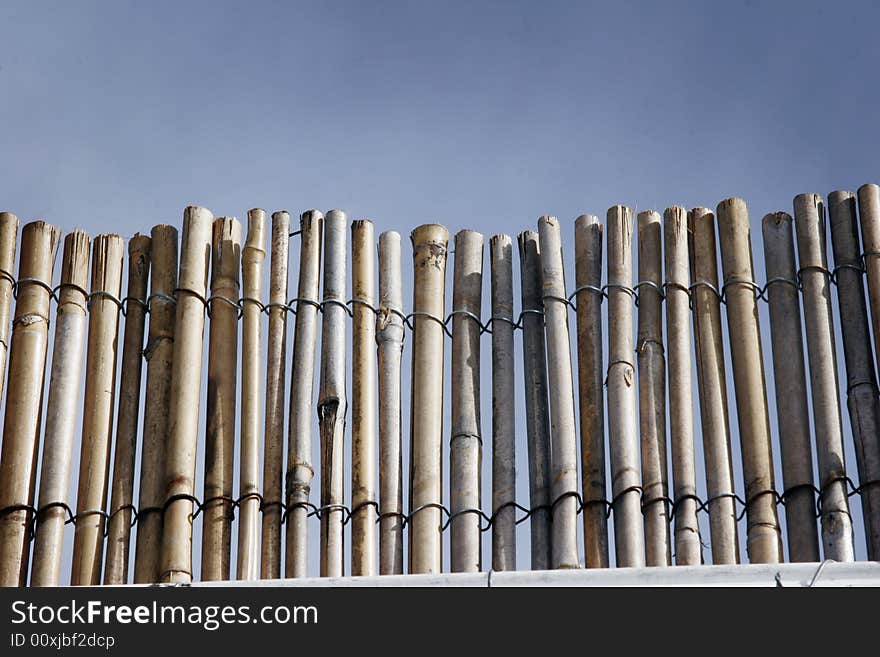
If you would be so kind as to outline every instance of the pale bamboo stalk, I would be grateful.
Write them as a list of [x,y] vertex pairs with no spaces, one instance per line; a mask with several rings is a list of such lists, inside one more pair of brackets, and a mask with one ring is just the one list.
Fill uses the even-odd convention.
[[305,577],[307,573],[307,524],[311,483],[314,473],[312,462],[312,410],[318,322],[318,302],[320,275],[323,214],[316,210],[309,210],[300,216],[300,264],[296,308],[295,332],[291,372],[290,417],[285,499],[287,504],[285,574],[287,578]]
[[211,246],[213,215],[208,209],[189,205],[184,212],[182,243],[180,251],[179,282],[175,320],[165,465],[164,512],[161,555],[159,565],[159,583],[190,583],[192,579],[192,516],[199,412],[205,308],[204,297],[206,293]]
[[801,317],[791,216],[781,211],[764,216],[762,226],[766,270],[778,422],[785,493],[785,509],[790,562],[815,562],[820,560],[813,489],[814,479]]
[[862,485],[861,497],[868,556],[869,560],[877,560],[880,555],[880,484],[880,441],[876,440],[880,432],[880,399],[871,351],[870,332],[861,269],[862,265],[854,193],[846,191],[834,191],[828,197],[830,222],[847,378],[847,402],[853,433],[860,484]]
[[261,319],[262,309],[261,294],[262,268],[265,255],[265,235],[266,213],[263,209],[253,209],[248,212],[247,236],[242,251],[242,339],[241,406],[239,492],[238,504],[239,512],[237,562],[237,579],[251,581],[259,578],[260,494],[259,485],[260,383],[259,378],[261,366]]
[[2,447],[0,458],[0,509],[16,508],[0,515],[0,587],[24,586],[27,580],[30,529],[35,492],[36,466],[40,428],[50,306],[50,294],[56,249],[60,231],[42,220],[25,224],[22,230],[17,296],[10,346],[8,379]]
[[401,362],[404,338],[400,236],[396,231],[386,231],[380,235],[378,248],[379,270],[379,311],[376,318],[376,338],[378,346],[379,450],[380,455],[379,476],[380,498],[380,565],[380,575],[403,574],[403,532],[404,528],[403,505],[401,405]]
[[617,204],[608,209],[607,220],[609,361],[606,381],[608,392],[610,463],[611,470],[615,539],[616,565],[620,567],[639,567],[645,565],[645,551],[640,502],[639,440],[636,425],[636,386],[634,369],[632,263],[632,209]]
[[692,361],[690,327],[687,213],[683,207],[674,206],[665,210],[663,220],[666,313],[666,339],[668,352],[669,432],[672,461],[674,534],[675,565],[698,565],[702,563],[702,547],[697,514],[697,490],[695,462],[691,368]]
[[72,420],[77,414],[77,407],[80,397],[82,365],[85,347],[87,292],[89,274],[90,238],[85,232],[77,230],[65,236],[55,329],[41,466],[39,501],[31,580],[31,586],[56,586],[60,584],[63,543],[67,512],[63,504],[67,504],[70,476],[70,468],[76,423]]
[[530,512],[530,550],[532,570],[545,570],[551,568],[551,549],[552,543],[550,506],[551,502],[550,441],[550,423],[548,402],[546,349],[544,331],[544,306],[542,298],[541,256],[538,233],[534,231],[523,231],[518,237],[521,285],[521,313],[523,365],[529,474]]
[[551,424],[552,524],[552,568],[579,568],[578,557],[576,519],[578,502],[577,497],[577,436],[575,422],[571,353],[568,323],[568,305],[565,285],[560,225],[556,217],[542,216],[538,222],[541,251],[542,288],[545,311],[545,329],[547,346],[548,380]]
[[868,294],[874,339],[874,355],[876,359],[877,370],[880,374],[880,187],[876,184],[864,184],[858,190],[859,221],[861,230],[864,266],[867,277]]
[[478,572],[482,565],[480,524],[482,519],[475,509],[481,509],[481,478],[482,444],[480,406],[480,349],[483,243],[483,234],[469,230],[462,230],[455,235],[455,249],[452,310],[450,479],[450,518],[451,572]]
[[115,394],[118,328],[120,311],[118,300],[120,296],[125,242],[118,234],[97,235],[93,242],[91,289],[89,300],[89,324],[87,346],[81,447],[71,579],[71,585],[98,585],[101,581],[105,519],[102,513],[106,506],[112,437]]
[[205,468],[202,520],[201,577],[203,581],[229,580],[230,574],[232,521],[234,516],[233,491],[238,342],[238,301],[240,294],[241,224],[235,217],[217,217],[212,224],[212,250],[210,319],[208,355]]
[[10,317],[13,295],[15,257],[19,224],[18,216],[8,212],[0,212],[0,399],[4,391],[6,368],[9,345],[9,337]]
[[443,520],[439,506],[442,502],[442,444],[444,346],[445,278],[449,233],[445,227],[435,224],[427,224],[415,228],[411,234],[414,268],[412,323],[413,331],[411,382],[410,515],[409,527],[410,551],[409,573],[441,573],[441,527]]
[[747,523],[747,552],[752,563],[776,563],[782,560],[781,537],[774,494],[775,487],[762,347],[754,280],[748,213],[745,201],[730,197],[718,204],[717,212],[729,335],[731,339],[731,349],[739,431],[743,464]]
[[271,260],[270,267],[268,318],[264,449],[261,560],[261,579],[276,579],[281,577],[281,544],[283,447],[285,412],[285,383],[287,343],[286,339],[287,325],[288,257],[290,225],[290,215],[285,211],[279,211],[272,214]]
[[339,210],[329,210],[324,221],[324,277],[322,307],[323,317],[322,330],[320,387],[317,407],[319,423],[321,460],[321,500],[320,574],[323,578],[344,576],[343,544],[344,502],[344,434],[347,409],[345,368],[347,307],[346,302],[346,237],[348,222],[346,214]]
[[351,479],[352,501],[351,575],[376,575],[376,545],[375,526],[377,517],[376,482],[376,428],[376,318],[373,310],[375,299],[375,244],[373,223],[366,219],[352,222],[351,231],[353,320],[352,337],[352,465]]
[[514,334],[513,295],[512,240],[509,235],[494,235],[490,240],[492,361],[492,387],[493,395],[492,418],[492,569],[496,571],[516,570],[516,508],[512,505],[516,502],[515,417],[516,412],[515,395]]
[[639,377],[639,412],[644,525],[645,532],[646,566],[671,566],[671,546],[669,529],[668,484],[666,439],[666,372],[662,328],[662,250],[661,217],[655,210],[638,213],[638,256],[639,295],[637,348]]
[[716,247],[715,216],[709,209],[697,207],[691,210],[688,215],[690,269],[692,281],[693,316],[702,437],[707,486],[711,552],[713,564],[738,564],[740,560],[729,423],[728,402],[722,333]]
[[147,370],[145,392],[144,413],[134,576],[134,583],[158,583],[162,540],[166,445],[168,437],[172,369],[174,342],[178,264],[178,230],[170,225],[155,225],[151,231],[151,267],[149,307],[150,320],[144,356]]
[[107,536],[107,553],[103,584],[128,584],[130,540],[133,510],[134,471],[138,432],[142,373],[144,332],[146,313],[146,296],[149,276],[151,239],[147,236],[136,234],[129,241],[128,248],[129,258],[127,291],[125,305],[125,322],[117,417],[110,514]]

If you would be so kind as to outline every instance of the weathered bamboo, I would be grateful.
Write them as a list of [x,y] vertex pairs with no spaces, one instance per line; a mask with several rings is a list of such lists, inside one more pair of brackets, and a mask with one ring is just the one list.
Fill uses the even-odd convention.
[[144,356],[147,370],[145,394],[134,577],[134,583],[153,583],[159,580],[159,568],[162,539],[165,474],[165,457],[168,434],[174,340],[178,265],[178,230],[171,225],[155,225],[151,231],[151,267],[149,309],[150,320]]
[[347,307],[346,302],[346,248],[348,221],[345,213],[339,210],[330,210],[324,220],[324,264],[322,308],[323,312],[319,395],[317,407],[319,423],[321,462],[321,513],[320,576],[336,577],[344,574],[343,548],[344,498],[344,432],[347,409],[345,368]]
[[731,348],[744,478],[746,483],[747,549],[751,563],[776,563],[782,560],[781,538],[776,506],[772,453],[763,359],[752,259],[748,212],[744,200],[730,197],[718,204],[717,211],[729,334],[731,338]]
[[573,380],[568,322],[568,305],[565,286],[560,225],[556,217],[542,216],[538,222],[541,255],[542,285],[545,310],[545,329],[546,335],[551,426],[552,520],[552,568],[579,568],[577,544],[576,518],[578,502],[577,495],[577,438],[574,412]]
[[707,209],[697,207],[688,213],[690,267],[692,280],[693,314],[696,359],[703,447],[707,485],[712,564],[739,564],[738,536],[729,424],[728,402],[722,337],[714,213]]
[[72,420],[77,414],[77,405],[80,399],[82,364],[85,348],[87,289],[89,276],[90,238],[85,232],[77,230],[65,236],[56,321],[41,467],[39,500],[31,581],[31,586],[59,586],[65,523],[72,451],[76,424]]
[[184,212],[182,243],[180,253],[179,282],[175,320],[165,465],[164,508],[164,521],[158,580],[164,583],[188,583],[192,581],[192,519],[199,409],[206,293],[211,246],[213,214],[207,209],[189,205]]
[[219,217],[213,221],[212,242],[211,291],[208,358],[205,469],[202,520],[201,577],[203,581],[229,580],[230,576],[231,537],[233,514],[233,480],[238,347],[238,301],[240,294],[241,224],[236,218]]
[[266,213],[263,209],[253,209],[248,212],[247,236],[242,251],[242,342],[241,403],[239,493],[238,503],[239,513],[237,561],[237,579],[253,581],[259,577],[260,492],[259,487],[260,382],[261,356],[261,319],[262,309],[261,294],[262,268],[265,255],[265,235]]
[[307,573],[307,524],[310,489],[314,471],[312,465],[312,410],[318,322],[318,302],[320,275],[323,214],[316,210],[309,210],[300,216],[300,264],[296,308],[295,332],[291,373],[290,416],[285,496],[287,507],[285,569],[285,577],[305,577]]
[[877,367],[877,372],[880,373],[880,187],[876,184],[864,184],[858,190],[858,198],[859,220],[861,230],[864,266],[866,272],[874,341],[874,351]]
[[854,193],[845,191],[836,191],[829,194],[828,203],[841,323],[847,378],[847,403],[852,426],[861,491],[861,497],[868,556],[869,560],[877,560],[880,554],[880,462],[880,399],[871,351],[870,332],[861,271],[862,265]]
[[13,294],[14,277],[13,273],[19,225],[19,220],[17,216],[8,212],[0,212],[0,399],[4,390],[6,368],[9,345],[9,335],[10,317]]
[[125,241],[117,234],[98,235],[93,242],[91,289],[89,297],[89,323],[87,348],[81,447],[71,579],[71,585],[98,585],[101,580],[105,519],[102,513],[106,506],[112,436],[115,395],[118,327],[120,310],[118,302],[121,292],[121,283]]
[[480,510],[482,443],[480,409],[480,349],[483,240],[482,234],[469,230],[462,230],[455,235],[451,363],[450,507],[451,572],[478,572],[482,566],[480,516],[475,510]]
[[515,417],[514,336],[512,248],[512,241],[509,235],[494,235],[490,240],[492,359],[492,389],[493,393],[492,422],[492,569],[497,571],[516,570],[516,509],[513,505],[516,498]]
[[801,318],[791,216],[782,211],[765,215],[762,225],[767,282],[767,294],[769,307],[778,423],[785,491],[785,510],[790,562],[814,562],[820,560],[813,490],[814,480]]
[[603,226],[595,215],[580,215],[575,223],[576,289],[579,397],[585,562],[586,568],[605,568],[609,566],[607,519],[605,503],[607,496],[606,488],[605,459],[602,323],[602,258]]
[[110,514],[107,536],[107,550],[104,577],[104,584],[128,584],[129,555],[133,508],[134,467],[138,434],[144,333],[146,313],[146,297],[150,265],[150,252],[151,242],[149,237],[137,234],[129,240],[128,248],[129,258],[127,292],[125,304],[125,323],[117,416]]
[[632,253],[632,209],[618,205],[608,209],[607,219],[609,361],[607,373],[610,462],[611,469],[615,538],[616,563],[617,567],[637,567],[645,565],[645,551],[640,504],[641,488],[639,465],[639,441],[636,426],[636,388],[634,364],[633,324]]
[[283,445],[285,412],[286,336],[287,317],[288,261],[290,218],[288,211],[279,211],[272,214],[271,253],[268,312],[267,357],[263,483],[261,562],[261,577],[274,579],[281,578],[281,544]]
[[666,435],[665,360],[662,329],[662,240],[660,215],[655,211],[646,211],[638,213],[638,266],[639,288],[638,332],[639,408],[643,509],[645,532],[646,566],[667,566],[671,564],[671,549],[669,529],[668,485]]
[[702,563],[702,548],[697,513],[697,489],[695,467],[691,365],[692,361],[689,316],[690,293],[689,287],[687,214],[683,207],[674,206],[665,210],[663,220],[667,345],[668,352],[669,428],[672,461],[675,564],[680,565],[698,565]]
[[410,514],[410,573],[441,573],[442,486],[441,482],[442,446],[444,343],[445,277],[449,232],[437,223],[416,227],[411,234],[414,262],[413,336],[411,382]]
[[365,219],[352,222],[351,231],[353,320],[352,337],[352,455],[351,489],[352,493],[351,575],[376,575],[376,544],[375,527],[377,516],[376,483],[376,437],[375,432],[376,410],[376,320],[373,310],[375,299],[375,245],[373,223]]
[[551,548],[552,544],[550,504],[551,484],[550,459],[550,426],[547,381],[547,365],[544,329],[544,306],[542,296],[541,256],[538,233],[534,231],[523,231],[518,237],[521,285],[521,322],[523,334],[522,343],[529,477],[530,509],[530,541],[531,569],[544,570],[551,568]]
[[8,379],[0,470],[0,508],[5,511],[0,517],[0,586],[24,586],[27,580],[29,537],[35,493],[36,465],[40,429],[52,279],[56,249],[60,231],[42,220],[25,224],[22,230],[17,297],[10,344]]

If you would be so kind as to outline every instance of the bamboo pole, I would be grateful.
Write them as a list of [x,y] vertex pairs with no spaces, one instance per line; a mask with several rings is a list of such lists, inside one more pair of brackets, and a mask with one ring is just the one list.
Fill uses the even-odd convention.
[[492,385],[493,395],[492,420],[492,571],[516,570],[516,509],[512,504],[516,500],[515,417],[514,341],[512,239],[507,235],[494,235],[490,240],[492,359]]
[[876,184],[864,184],[858,190],[858,201],[864,265],[867,277],[868,296],[871,314],[874,342],[874,353],[877,365],[877,372],[880,373],[880,187]]
[[585,564],[587,568],[605,568],[609,567],[607,517],[605,503],[607,498],[606,485],[602,333],[602,254],[603,226],[595,215],[580,215],[575,222],[576,287],[580,427],[581,433],[581,455]]
[[695,468],[691,366],[692,359],[689,320],[690,290],[689,286],[687,213],[683,207],[674,206],[665,210],[663,220],[667,343],[668,353],[669,421],[674,503],[674,544],[676,565],[698,565],[702,563],[702,547],[697,514],[697,488]]
[[854,193],[846,191],[835,191],[830,194],[828,200],[832,240],[847,378],[847,401],[853,432],[859,476],[868,558],[876,561],[880,556],[880,461],[880,441],[876,440],[880,432],[880,399],[871,351],[870,333],[861,271],[862,265]]
[[266,384],[263,486],[261,560],[261,578],[277,579],[281,576],[282,467],[285,411],[286,338],[287,324],[288,258],[290,223],[290,215],[285,211],[279,211],[272,214],[271,254],[268,315],[268,342]]
[[285,570],[286,577],[305,577],[307,573],[307,524],[310,489],[314,471],[312,465],[312,411],[318,318],[318,310],[323,214],[316,210],[309,210],[300,216],[300,263],[296,309],[295,332],[291,373],[290,417],[285,495],[287,507]]
[[4,391],[6,368],[9,345],[9,335],[10,317],[13,294],[15,257],[19,224],[18,216],[8,212],[0,212],[0,399]]
[[162,540],[166,445],[168,436],[175,321],[178,266],[178,230],[170,225],[155,225],[151,231],[151,267],[149,307],[150,320],[144,356],[147,370],[145,392],[141,463],[134,577],[134,583],[153,583],[159,581],[159,566]]
[[544,307],[542,295],[541,255],[538,232],[525,230],[518,237],[521,285],[521,312],[523,363],[528,456],[530,504],[530,538],[531,570],[545,570],[551,568],[551,548],[552,542],[550,505],[551,484],[550,461],[550,426],[547,381],[547,363],[544,330]]
[[444,343],[445,277],[449,232],[437,223],[416,227],[411,234],[414,262],[413,339],[411,381],[410,518],[410,573],[441,573],[441,523],[442,487],[441,483],[442,447]]
[[739,564],[739,555],[737,521],[731,452],[727,390],[722,337],[714,213],[707,209],[698,207],[690,211],[688,216],[690,265],[692,280],[693,316],[702,437],[707,485],[712,564]]
[[351,230],[353,319],[352,338],[352,461],[351,485],[352,495],[352,522],[351,575],[376,575],[376,545],[375,526],[377,517],[376,482],[376,437],[375,433],[376,413],[376,319],[373,309],[375,300],[375,245],[373,223],[365,219],[352,222]]
[[120,310],[118,302],[121,292],[121,281],[124,253],[124,241],[119,235],[107,234],[97,236],[93,242],[91,293],[89,297],[89,322],[81,448],[71,580],[72,585],[96,585],[100,583],[103,557],[105,517],[101,514],[106,507],[115,396],[118,327]]
[[129,258],[127,292],[125,304],[125,325],[116,431],[116,439],[110,511],[104,584],[128,584],[129,555],[133,508],[134,467],[138,434],[144,333],[146,310],[146,296],[150,265],[150,253],[151,241],[149,237],[137,234],[129,240],[128,248]]
[[731,347],[738,422],[742,452],[744,477],[746,484],[747,550],[751,563],[778,563],[782,558],[781,539],[774,494],[774,475],[760,330],[754,284],[748,212],[744,201],[735,197],[721,201],[717,209],[729,335],[733,337]]
[[70,466],[76,425],[72,420],[76,415],[80,396],[82,364],[85,347],[87,289],[89,272],[90,238],[85,232],[76,230],[65,237],[55,330],[40,479],[39,501],[31,580],[31,586],[59,586],[65,523],[67,515],[64,505],[67,500],[70,477]]
[[324,280],[322,306],[323,311],[320,384],[317,408],[318,412],[321,452],[321,514],[320,573],[322,577],[339,577],[344,575],[343,549],[344,497],[344,432],[347,409],[345,364],[347,307],[346,303],[346,237],[348,222],[346,214],[339,210],[329,210],[324,221]]
[[0,586],[24,586],[27,580],[29,544],[28,540],[32,517],[31,509],[35,495],[36,463],[40,428],[50,305],[50,292],[56,249],[60,231],[42,220],[25,224],[22,230],[17,297],[11,337],[2,448],[0,459],[0,509],[8,510],[0,516]]
[[813,490],[814,480],[801,318],[791,217],[782,211],[765,215],[762,225],[767,280],[778,424],[785,491],[785,510],[790,562],[814,562],[820,560]]
[[480,349],[483,241],[482,234],[469,230],[462,230],[456,234],[453,284],[451,409],[450,469],[450,535],[452,572],[480,572],[482,563],[480,522],[482,517],[473,510],[481,509],[481,477],[482,443],[480,409]]
[[607,211],[609,359],[606,384],[608,389],[610,463],[611,469],[615,538],[616,563],[617,567],[640,567],[645,565],[645,551],[640,504],[641,484],[639,470],[639,450],[636,423],[636,411],[633,330],[632,251],[632,210],[618,204]]
[[380,497],[380,575],[403,574],[403,531],[404,527],[403,506],[401,412],[401,363],[404,334],[403,324],[400,235],[394,231],[386,231],[380,235],[378,248],[379,270],[379,311],[376,318],[376,338],[378,346],[379,376],[378,388],[379,406],[379,440],[380,460],[379,475]]
[[184,210],[183,233],[180,254],[179,283],[175,321],[165,466],[164,507],[164,521],[158,580],[164,583],[188,583],[192,581],[192,518],[199,408],[205,311],[204,296],[207,288],[213,216],[206,208],[189,206]]
[[261,297],[262,268],[265,255],[265,235],[266,213],[263,209],[253,209],[248,212],[247,236],[242,251],[242,319],[241,428],[240,459],[238,547],[237,554],[237,579],[251,581],[259,578],[259,534],[260,530],[259,449],[260,420],[259,413],[261,355],[260,351],[262,302]]
[[238,345],[238,301],[240,294],[241,224],[237,219],[229,217],[217,217],[212,224],[212,247],[210,325],[209,331],[205,463],[202,522],[201,577],[203,581],[229,580],[230,576],[231,537],[233,514],[233,483]]
[[655,210],[638,213],[638,257],[639,297],[638,326],[639,413],[644,523],[645,532],[646,566],[669,566],[671,562],[671,547],[669,529],[668,484],[666,438],[666,403],[665,376],[666,372],[662,328],[662,252],[661,217]]

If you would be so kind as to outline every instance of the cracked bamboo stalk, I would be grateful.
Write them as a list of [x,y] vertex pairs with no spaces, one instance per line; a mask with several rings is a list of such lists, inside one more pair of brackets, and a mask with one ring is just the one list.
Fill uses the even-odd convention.
[[579,400],[581,442],[581,455],[585,564],[587,568],[605,568],[609,567],[608,534],[606,510],[605,420],[604,411],[601,291],[603,226],[595,215],[580,215],[575,222],[576,286]]
[[[880,487],[877,483],[880,479],[880,442],[876,439],[880,431],[880,399],[871,351],[871,338],[861,271],[862,264],[854,193],[845,191],[835,191],[830,194],[828,199],[831,233],[837,284],[837,291],[847,376],[847,402],[852,428],[860,483],[863,487],[861,497],[868,557],[872,561],[880,558]],[[866,482],[876,482],[871,485],[865,486]]]
[[202,520],[201,577],[203,581],[229,580],[230,574],[232,521],[234,513],[233,500],[233,482],[238,346],[238,301],[240,294],[241,223],[234,217],[217,217],[212,224],[211,293],[208,358],[205,465]]
[[874,339],[873,343],[878,373],[880,373],[880,187],[876,184],[864,184],[858,190],[858,198],[859,220],[861,230],[864,266],[867,277],[868,294]]
[[751,563],[776,563],[782,560],[781,537],[774,494],[775,489],[769,419],[757,301],[755,294],[748,212],[745,202],[735,197],[720,202],[717,210],[728,325],[731,347],[738,422],[742,454],[744,479],[746,483],[747,550]]
[[151,231],[151,266],[149,308],[150,319],[144,356],[147,368],[145,391],[141,462],[134,576],[134,583],[154,583],[159,581],[159,566],[162,540],[166,445],[168,434],[175,322],[178,263],[178,230],[171,225],[155,225]]
[[697,514],[697,492],[693,423],[693,408],[691,370],[690,307],[687,214],[683,207],[674,206],[665,210],[663,220],[667,345],[668,351],[669,431],[672,466],[674,513],[674,544],[676,565],[700,565],[702,561],[702,547]]
[[766,214],[762,222],[765,262],[768,285],[767,292],[769,308],[778,422],[784,485],[786,492],[785,509],[790,562],[816,562],[820,560],[813,489],[814,478],[800,306],[791,216],[783,212]]
[[404,336],[401,266],[400,235],[394,231],[387,231],[380,234],[378,251],[379,267],[379,311],[376,318],[376,338],[378,346],[379,449],[380,455],[379,479],[380,495],[380,575],[403,574],[403,505],[401,403],[401,362]]
[[346,247],[348,222],[346,214],[339,210],[329,210],[324,221],[324,277],[322,307],[323,313],[319,394],[317,407],[319,423],[321,462],[321,497],[320,576],[325,577],[339,577],[344,575],[343,545],[344,503],[344,434],[347,409],[345,360],[346,352],[346,324],[348,317],[346,302]]
[[0,508],[17,507],[0,516],[0,586],[24,586],[27,580],[29,545],[28,541],[32,515],[28,509],[33,505],[35,495],[36,463],[38,452],[50,306],[50,294],[55,255],[60,231],[42,220],[25,224],[22,230],[17,296],[10,346],[8,379],[0,470]]
[[128,578],[135,460],[138,436],[144,332],[146,312],[145,302],[150,266],[150,254],[151,242],[150,237],[136,234],[129,240],[128,249],[129,256],[125,328],[124,332],[115,443],[115,451],[111,492],[110,517],[107,535],[107,552],[103,584],[128,584]]
[[204,299],[208,282],[213,216],[208,209],[189,205],[184,212],[182,243],[180,250],[179,282],[175,320],[171,378],[168,409],[168,421],[163,499],[164,518],[158,580],[162,583],[190,583],[192,579],[192,529],[193,501],[199,414],[205,308]]
[[655,210],[639,212],[637,219],[639,256],[638,261],[639,295],[637,348],[639,377],[639,413],[646,566],[669,566],[671,562],[671,549],[669,528],[668,485],[666,435],[666,372],[662,328],[662,250],[661,217]]
[[352,443],[351,502],[352,506],[351,575],[376,575],[376,545],[375,526],[377,517],[376,494],[376,437],[375,433],[376,411],[376,317],[373,310],[375,299],[375,244],[373,222],[359,219],[351,224],[352,282],[352,297],[355,301],[351,308],[353,317],[352,340]]
[[493,395],[492,418],[492,571],[516,570],[516,508],[512,505],[516,498],[515,421],[515,387],[513,293],[512,240],[509,235],[495,235],[490,240],[491,311],[492,347],[492,385]]
[[607,218],[609,357],[607,377],[609,420],[609,440],[615,536],[616,566],[621,567],[640,567],[645,565],[645,551],[640,502],[639,440],[636,425],[636,386],[633,353],[632,229],[632,209],[617,204],[608,209]]
[[75,424],[72,420],[77,414],[77,405],[80,400],[82,366],[85,347],[88,278],[89,274],[90,238],[84,231],[76,230],[65,237],[56,320],[41,466],[38,513],[34,549],[31,586],[58,586],[60,582],[65,523],[67,519],[67,513],[63,505],[67,502],[70,478],[70,467],[75,434]]
[[8,212],[0,212],[0,399],[4,391],[6,368],[9,346],[9,338],[10,316],[13,297],[14,270],[19,222],[18,216]]
[[545,310],[545,331],[546,335],[551,426],[552,520],[552,568],[579,568],[576,525],[577,507],[577,437],[575,419],[571,354],[568,320],[568,305],[565,286],[560,226],[556,217],[542,216],[538,222],[541,252],[542,288]]
[[312,465],[312,412],[316,350],[323,214],[316,210],[309,210],[300,216],[300,264],[297,295],[295,329],[291,374],[290,411],[287,469],[285,479],[285,496],[287,507],[287,523],[285,553],[285,577],[305,577],[307,573],[307,527],[309,496],[314,471]]
[[279,211],[272,214],[271,255],[270,268],[267,347],[267,357],[263,483],[263,504],[261,554],[261,579],[279,579],[281,575],[282,468],[285,409],[286,340],[287,324],[288,258],[290,224],[289,212]]
[[427,224],[415,228],[411,234],[414,267],[413,333],[411,383],[410,515],[409,527],[410,551],[409,573],[441,573],[441,543],[442,465],[443,403],[445,276],[449,233],[445,227],[435,224]]
[[237,579],[251,581],[259,578],[260,491],[259,486],[260,383],[259,378],[261,366],[261,319],[262,309],[261,294],[262,268],[265,255],[265,235],[266,213],[263,209],[253,209],[248,212],[248,225],[246,238],[241,254],[242,276],[242,339],[241,406],[239,492],[238,504],[239,512],[237,562]]
[[520,263],[522,344],[529,476],[530,514],[530,550],[532,570],[545,570],[551,568],[551,547],[552,543],[550,505],[551,482],[550,463],[550,426],[547,381],[547,365],[544,329],[544,307],[542,296],[541,256],[538,233],[534,231],[523,231],[518,237]]
[[112,234],[97,235],[93,241],[91,292],[89,299],[89,323],[87,345],[81,448],[71,580],[72,585],[98,585],[101,580],[104,540],[105,519],[101,512],[106,508],[115,397],[118,328],[120,311],[117,301],[120,297],[125,243],[120,236]]
[[469,230],[462,230],[455,235],[451,364],[450,519],[451,572],[477,572],[482,568],[480,517],[473,509],[481,509],[480,499],[482,447],[480,408],[480,346],[483,246],[483,234]]

